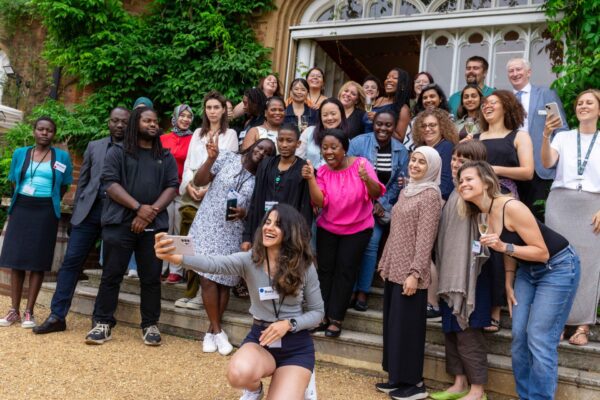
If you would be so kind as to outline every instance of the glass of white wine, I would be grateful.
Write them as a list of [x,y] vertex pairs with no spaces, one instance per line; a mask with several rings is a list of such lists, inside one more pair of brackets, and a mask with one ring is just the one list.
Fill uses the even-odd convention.
[[300,132],[302,132],[307,129],[309,120],[309,117],[305,115],[302,115],[300,118],[300,122],[299,129],[300,127]]
[[[488,223],[489,219],[489,214],[487,213],[479,213],[477,218],[477,222],[478,230],[481,236],[485,235],[488,233],[489,227]],[[488,255],[489,253],[486,246],[482,246],[482,255]]]
[[365,108],[366,112],[372,112],[373,105],[372,100],[369,96],[367,96],[365,102]]
[[467,134],[472,136],[475,132],[476,128],[476,125],[474,119],[470,117],[469,117],[465,119],[465,122],[464,127]]

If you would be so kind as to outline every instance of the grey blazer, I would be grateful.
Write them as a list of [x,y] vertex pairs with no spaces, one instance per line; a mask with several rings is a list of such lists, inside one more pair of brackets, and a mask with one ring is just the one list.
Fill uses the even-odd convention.
[[528,115],[528,129],[533,145],[535,167],[535,171],[540,178],[545,179],[555,179],[555,169],[547,169],[542,166],[541,159],[542,138],[546,117],[545,115],[541,115],[537,112],[545,109],[545,104],[555,101],[558,105],[564,125],[553,132],[553,137],[557,132],[569,130],[567,123],[566,117],[561,100],[554,91],[549,88],[531,85]]
[[71,220],[71,224],[76,225],[80,224],[87,216],[96,200],[99,190],[101,184],[100,179],[107,150],[111,143],[111,137],[105,137],[105,138],[93,141],[89,143],[84,154],[84,159],[80,170],[78,182],[74,200],[74,208]]

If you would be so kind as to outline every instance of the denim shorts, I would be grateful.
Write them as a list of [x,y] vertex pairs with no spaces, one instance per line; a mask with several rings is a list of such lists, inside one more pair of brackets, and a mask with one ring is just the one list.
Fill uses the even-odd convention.
[[[312,338],[307,330],[302,330],[295,333],[288,332],[282,339],[282,348],[271,348],[264,346],[263,348],[269,352],[275,360],[277,368],[290,365],[304,367],[312,372],[315,364],[315,353],[314,344]],[[262,332],[265,328],[254,323],[250,331],[242,343],[243,346],[246,343],[255,343],[260,345],[259,338]]]

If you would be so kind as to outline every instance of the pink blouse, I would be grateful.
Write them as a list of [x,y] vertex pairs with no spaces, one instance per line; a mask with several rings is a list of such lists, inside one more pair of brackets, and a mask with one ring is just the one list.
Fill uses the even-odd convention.
[[381,191],[380,195],[385,194],[385,186],[379,182],[376,173],[368,160],[362,157],[357,157],[350,167],[343,170],[333,170],[326,164],[318,168],[316,181],[324,196],[323,209],[317,220],[317,226],[337,235],[349,235],[374,227],[373,208],[373,199],[369,195],[365,184],[361,179],[359,173],[360,161],[364,161],[368,175],[380,185]]

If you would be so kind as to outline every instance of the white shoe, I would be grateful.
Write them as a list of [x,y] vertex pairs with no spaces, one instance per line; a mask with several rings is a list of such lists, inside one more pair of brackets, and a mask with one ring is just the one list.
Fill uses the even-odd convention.
[[194,310],[198,310],[202,309],[202,302],[201,297],[198,296],[194,298],[189,300],[185,305],[186,308]]
[[36,324],[33,314],[29,311],[25,311],[25,312],[22,319],[21,326],[22,328],[29,329],[33,328],[37,325]]
[[221,330],[221,332],[215,335],[214,336],[214,342],[215,342],[218,349],[218,351],[221,355],[225,356],[229,354],[233,351],[233,347],[230,343],[227,334],[223,331],[225,330]]
[[243,393],[239,400],[260,400],[262,399],[264,395],[262,382],[261,381],[260,389],[257,391],[253,392],[246,389],[244,389]]
[[207,332],[204,337],[202,347],[202,349],[204,353],[209,353],[216,352],[218,348],[215,342],[215,335],[211,333]]
[[175,307],[182,308],[186,308],[187,303],[192,299],[188,298],[181,298],[177,300],[176,300],[174,304]]
[[307,400],[317,400],[317,392],[315,375],[316,373],[314,368],[307,388],[305,392],[304,399]]
[[138,273],[137,270],[131,269],[130,269],[128,273],[127,277],[135,279],[139,279]]

